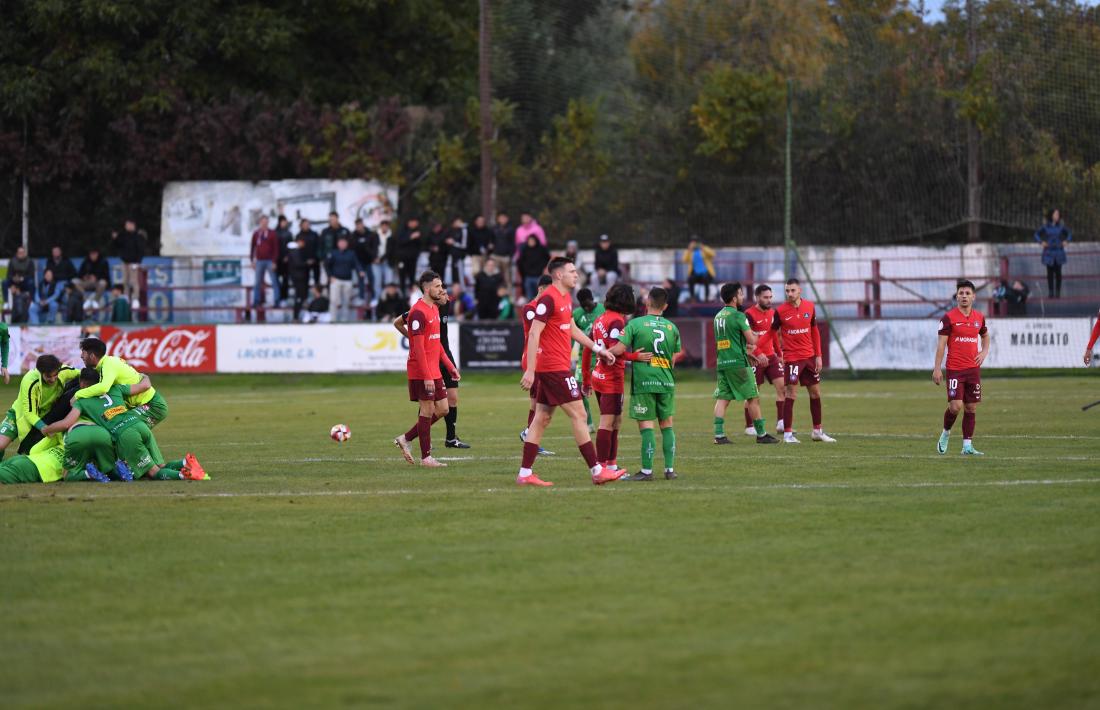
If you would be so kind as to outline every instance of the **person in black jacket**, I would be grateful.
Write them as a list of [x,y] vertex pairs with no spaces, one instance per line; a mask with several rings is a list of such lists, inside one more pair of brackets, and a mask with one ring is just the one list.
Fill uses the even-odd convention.
[[613,284],[621,277],[618,252],[617,248],[613,246],[609,235],[603,233],[600,237],[595,250],[594,263],[594,268],[598,271],[602,270],[607,274],[609,283]]
[[124,228],[122,232],[113,231],[111,236],[118,254],[123,264],[123,277],[122,282],[124,293],[131,302],[140,301],[140,284],[141,266],[145,253],[147,236],[144,230],[138,230],[134,220],[129,219],[124,222]]
[[[311,222],[307,219],[300,220],[300,228],[296,238],[299,241],[304,241],[304,254],[309,264],[311,275],[315,284],[321,284],[321,266],[319,257],[320,243],[320,237],[311,227]],[[290,277],[293,283],[293,275]]]
[[290,292],[290,284],[288,268],[288,249],[294,240],[289,221],[285,215],[279,215],[275,232],[279,245],[279,257],[276,267],[276,274],[279,284],[279,293],[285,298]]
[[409,308],[408,300],[402,295],[397,284],[393,283],[388,283],[385,287],[379,299],[376,309],[376,319],[383,322],[390,322],[405,313]]
[[[293,317],[295,321],[299,320],[302,308],[308,296],[310,275],[314,265],[303,230],[298,235],[296,241],[290,244],[288,250],[288,272],[293,288],[294,293],[293,308]],[[304,223],[308,226],[308,221],[303,220]]]
[[515,252],[515,227],[511,224],[508,214],[502,211],[497,215],[497,222],[493,229],[492,254],[492,259],[497,262],[499,271],[503,276],[509,292],[513,290],[513,259]]
[[546,247],[542,245],[536,235],[530,235],[521,250],[518,260],[518,268],[521,275],[525,297],[530,301],[537,295],[538,282],[550,259],[550,254]]
[[483,269],[486,262],[490,257],[493,247],[493,232],[488,227],[484,215],[478,215],[474,220],[468,231],[469,252],[471,259],[471,268],[472,276],[476,277]]
[[465,260],[469,252],[469,227],[460,216],[453,220],[448,236],[448,243],[451,268],[451,282],[466,285],[466,279]]
[[499,313],[499,305],[500,301],[499,290],[504,283],[503,277],[498,271],[495,261],[490,260],[485,262],[484,267],[475,277],[475,284],[474,293],[477,305],[477,317],[481,320],[495,320]]
[[356,219],[351,238],[352,248],[359,262],[361,269],[358,273],[358,295],[361,302],[368,303],[367,289],[369,285],[370,295],[370,300],[376,298],[380,287],[375,284],[372,266],[379,259],[380,240],[378,234],[366,227],[363,219]]
[[85,294],[94,293],[100,300],[110,287],[110,270],[108,262],[103,258],[99,249],[91,248],[82,262],[77,274],[76,284]]
[[441,275],[445,273],[450,247],[450,236],[441,223],[435,221],[432,225],[427,238],[428,264],[429,269]]
[[420,227],[419,218],[412,217],[407,220],[406,224],[398,234],[396,238],[395,252],[397,260],[397,269],[401,292],[407,292],[417,278],[416,269],[419,256],[426,241]]
[[45,268],[52,270],[56,281],[62,286],[76,278],[77,271],[71,260],[63,255],[61,246],[53,246],[51,249],[51,255],[45,264]]

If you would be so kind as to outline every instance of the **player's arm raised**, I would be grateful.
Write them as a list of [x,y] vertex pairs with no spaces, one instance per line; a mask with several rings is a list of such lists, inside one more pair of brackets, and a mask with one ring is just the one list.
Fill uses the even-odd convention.
[[615,363],[615,356],[607,349],[596,343],[587,335],[573,322],[571,325],[571,330],[572,338],[586,348],[592,349],[595,354],[609,364]]
[[536,361],[541,335],[546,326],[545,322],[536,318],[531,323],[528,337],[527,354],[527,367],[521,379],[521,385],[523,389],[530,390],[534,383]]
[[942,367],[943,360],[946,350],[948,340],[948,336],[942,334],[938,336],[938,341],[932,375],[933,382],[937,385],[941,384],[943,378]]

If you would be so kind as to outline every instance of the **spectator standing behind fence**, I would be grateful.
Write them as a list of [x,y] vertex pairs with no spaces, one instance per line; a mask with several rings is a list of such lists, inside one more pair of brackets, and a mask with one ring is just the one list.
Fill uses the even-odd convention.
[[325,294],[324,287],[319,284],[314,284],[311,290],[311,295],[306,310],[302,314],[301,319],[303,323],[331,323],[333,319],[331,308],[331,301]]
[[55,281],[62,286],[67,283],[71,282],[77,277],[77,271],[71,260],[63,255],[62,247],[58,246],[51,247],[51,256],[47,261],[45,267],[53,271]]
[[30,324],[52,324],[56,322],[59,306],[59,300],[62,294],[62,287],[55,281],[53,273],[49,268],[43,271],[42,279],[36,288],[34,304],[30,312]]
[[295,321],[299,320],[302,308],[306,301],[308,293],[310,275],[314,266],[308,247],[306,239],[300,231],[296,240],[289,245],[288,252],[288,271],[294,293],[293,300],[293,317]]
[[612,243],[611,239],[608,234],[603,234],[599,238],[595,252],[594,261],[594,266],[597,271],[603,270],[607,275],[609,283],[613,285],[621,278],[621,269],[619,258],[618,249]]
[[497,264],[499,270],[510,293],[513,289],[514,267],[513,260],[516,252],[515,229],[511,224],[509,215],[504,212],[499,212],[496,219],[496,224],[493,228],[492,253],[492,258]]
[[444,277],[449,253],[449,245],[450,237],[448,232],[440,222],[433,222],[427,238],[428,268]]
[[256,307],[266,302],[264,284],[266,275],[270,274],[273,290],[273,304],[277,304],[281,299],[280,288],[275,270],[280,257],[279,250],[279,238],[275,231],[269,228],[269,218],[265,215],[260,218],[258,227],[253,233],[251,238],[250,257],[255,276],[252,300],[252,305]]
[[369,304],[368,295],[368,288],[371,300],[375,297],[376,291],[372,267],[378,256],[379,244],[378,235],[371,230],[367,229],[362,219],[356,219],[354,228],[351,235],[351,247],[359,263],[357,271],[357,290],[360,303]]
[[1042,245],[1042,263],[1047,267],[1048,297],[1053,298],[1060,298],[1062,282],[1062,268],[1066,261],[1066,254],[1064,245],[1072,240],[1072,234],[1062,223],[1059,209],[1053,209],[1048,212],[1045,224],[1037,230],[1034,236],[1035,241]]
[[124,228],[122,232],[113,231],[111,235],[116,251],[122,262],[122,284],[125,297],[130,300],[132,308],[140,308],[140,277],[142,264],[145,254],[147,236],[144,230],[138,230],[134,220],[129,219],[124,222]]
[[110,285],[110,271],[108,263],[102,256],[98,249],[92,248],[82,262],[74,282],[80,291],[83,299],[82,306],[86,320],[100,321],[104,319],[108,292]]
[[334,250],[339,239],[343,238],[348,240],[350,245],[351,236],[351,232],[340,223],[338,212],[329,212],[328,225],[320,234],[320,244],[318,257],[319,263],[327,263],[328,257]]
[[[320,245],[320,237],[311,227],[311,222],[307,219],[301,219],[299,227],[299,231],[296,237],[296,242],[304,242],[304,246],[298,247],[304,249],[303,253],[309,265],[309,272],[312,276],[313,282],[319,284],[321,280],[318,256]],[[305,300],[307,293],[302,293],[300,297]],[[295,278],[291,276],[292,283]]]
[[7,293],[12,286],[13,282],[18,281],[21,290],[29,285],[32,290],[35,279],[35,263],[28,257],[26,248],[21,246],[16,249],[15,255],[9,259],[8,273],[3,283],[6,301],[12,301],[12,297]]
[[713,262],[716,251],[702,243],[697,237],[693,237],[683,255],[682,260],[688,267],[688,285],[692,300],[699,301],[707,301],[710,297],[710,286],[714,283],[715,273]]
[[529,236],[535,236],[543,247],[547,247],[547,238],[543,229],[531,212],[523,212],[521,215],[521,222],[520,226],[516,228],[515,237],[515,246],[520,249],[526,244]]
[[353,279],[355,275],[363,273],[363,268],[355,252],[350,249],[348,239],[344,237],[339,237],[336,243],[336,247],[329,255],[325,265],[329,278],[329,290],[330,312],[333,321],[343,321],[350,320],[350,311],[354,289]]
[[[290,223],[286,216],[279,214],[275,231],[278,238],[279,248],[279,253],[276,270],[276,275],[279,282],[279,291],[282,299],[288,298],[290,291],[290,282],[287,264],[290,245],[295,240],[290,228]],[[281,300],[278,305],[283,305]]]
[[471,276],[475,278],[484,268],[486,261],[490,259],[493,245],[493,233],[488,227],[484,215],[477,215],[468,230],[468,237],[471,266]]
[[416,270],[417,262],[425,241],[419,219],[411,216],[396,237],[396,252],[398,271],[398,279],[401,291],[407,292],[417,279]]
[[452,222],[448,242],[452,283],[460,283],[465,287],[467,283],[465,261],[469,252],[469,227],[461,217],[455,217]]
[[390,322],[392,321],[409,309],[408,303],[401,293],[396,283],[388,283],[383,290],[375,310],[377,320],[384,322]]
[[668,302],[663,317],[667,319],[672,319],[678,317],[678,308],[681,295],[681,289],[677,283],[671,278],[666,278],[661,285],[665,290],[667,294]]
[[528,237],[526,242],[520,251],[518,259],[518,266],[522,279],[525,298],[529,301],[537,295],[538,282],[550,259],[550,254],[545,245],[541,243],[536,235],[532,232]]
[[499,272],[495,262],[491,260],[484,263],[484,268],[474,277],[474,293],[477,304],[477,317],[481,320],[490,320],[498,318],[499,293],[504,284],[503,276]]
[[395,277],[396,265],[396,242],[393,238],[390,220],[382,220],[377,231],[379,247],[378,256],[370,267],[372,273],[374,293],[371,300],[377,301],[380,297],[385,285],[393,281]]

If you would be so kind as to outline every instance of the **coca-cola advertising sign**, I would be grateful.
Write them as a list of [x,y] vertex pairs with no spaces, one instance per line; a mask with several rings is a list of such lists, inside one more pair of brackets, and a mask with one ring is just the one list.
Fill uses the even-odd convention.
[[124,359],[137,370],[148,373],[212,373],[216,371],[216,328],[212,326],[173,326],[132,329],[123,329],[112,326],[103,326],[100,330],[100,336],[107,344],[107,353]]

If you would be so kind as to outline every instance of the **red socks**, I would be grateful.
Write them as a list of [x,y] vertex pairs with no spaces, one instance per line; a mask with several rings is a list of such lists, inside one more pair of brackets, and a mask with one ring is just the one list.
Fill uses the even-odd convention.
[[[418,415],[418,420],[409,431],[404,434],[404,437],[408,443],[419,438],[419,421],[420,417]],[[430,424],[434,424],[440,417],[433,415],[430,421]]]
[[601,428],[597,430],[596,442],[597,458],[600,463],[604,463],[611,460],[610,456],[612,431]]
[[619,439],[619,429],[615,429],[610,431],[610,442],[609,461],[617,461],[617,455]]
[[776,422],[784,420],[785,414],[785,404],[786,400],[785,399],[781,401],[776,401]]
[[793,430],[793,422],[794,406],[795,400],[792,398],[786,398],[784,402],[784,415],[783,413],[784,429],[785,433],[791,433]]
[[976,420],[976,413],[964,411],[963,416],[962,431],[964,439],[972,439],[974,433]]
[[535,410],[532,408],[533,409],[529,409],[529,411],[527,421],[528,427],[530,426],[535,414]]
[[529,443],[525,443],[523,449],[521,468],[528,469],[532,468],[537,457],[539,448],[539,444]]
[[943,422],[943,427],[945,431],[950,431],[956,421],[958,414],[952,412],[949,407],[947,410],[945,410]]
[[820,398],[810,398],[810,408],[813,427],[816,430],[821,428],[822,422],[822,406]]
[[592,442],[589,441],[579,446],[580,452],[588,467],[591,468],[597,465],[597,458],[596,449]]
[[432,424],[438,417],[431,418],[423,416],[418,417],[417,428],[421,453],[421,459],[426,458],[430,455],[431,449],[431,438],[430,429]]

